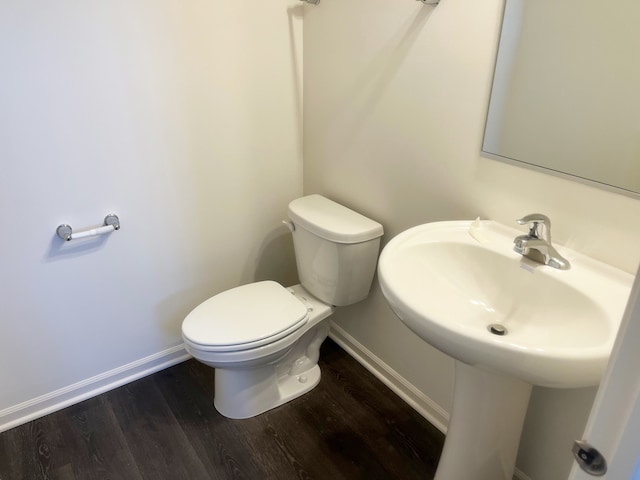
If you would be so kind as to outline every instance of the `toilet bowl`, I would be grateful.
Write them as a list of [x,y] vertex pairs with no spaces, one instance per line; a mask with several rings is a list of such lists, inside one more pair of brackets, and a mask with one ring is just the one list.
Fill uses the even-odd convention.
[[[242,322],[230,323],[229,317],[215,316],[208,317],[227,323],[226,332],[233,343],[224,344],[218,339],[216,345],[199,343],[190,339],[202,335],[199,323],[221,306],[203,303],[184,320],[183,333],[186,350],[200,362],[215,368],[215,392],[214,405],[219,412],[230,418],[249,418],[276,407],[305,393],[315,387],[320,379],[320,371],[317,364],[320,346],[329,332],[328,318],[335,309],[315,299],[299,285],[286,288],[275,282],[268,281],[245,285],[222,293],[244,298],[244,302],[235,303],[236,309],[225,307],[227,314],[237,320],[254,310],[262,309],[259,319],[264,320],[260,335],[248,330]],[[257,303],[267,292],[271,295],[267,304]],[[214,319],[207,328],[214,334],[218,324]],[[273,331],[266,333],[269,322],[275,320]],[[209,302],[219,300],[214,296]]]
[[337,306],[348,305],[365,299],[370,289],[378,255],[382,225],[319,195],[312,195],[292,201],[289,207],[290,228],[293,236],[296,261],[301,284],[286,288],[275,281],[257,282],[233,288],[213,296],[195,308],[183,321],[182,334],[186,350],[198,361],[215,368],[215,408],[224,416],[236,419],[249,418],[281,405],[311,390],[319,383],[321,374],[318,364],[320,346],[329,333],[329,317]]

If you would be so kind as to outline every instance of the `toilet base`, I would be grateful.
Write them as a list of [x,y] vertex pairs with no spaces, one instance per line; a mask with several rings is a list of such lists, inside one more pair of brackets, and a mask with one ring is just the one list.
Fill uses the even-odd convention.
[[318,385],[321,377],[320,367],[316,365],[303,373],[282,375],[277,378],[275,364],[247,370],[235,370],[215,369],[215,389],[214,406],[223,416],[234,419],[244,419],[258,415],[281,405],[306,393]]
[[[234,419],[241,419],[253,417],[281,405],[310,391],[320,382],[321,374],[318,364],[321,343],[328,337],[329,323],[325,318],[333,311],[325,305],[325,310],[319,317],[319,322],[302,336],[290,350],[277,361],[263,365],[245,368],[215,368],[215,383],[214,406],[224,416]],[[319,304],[317,311],[321,311]]]

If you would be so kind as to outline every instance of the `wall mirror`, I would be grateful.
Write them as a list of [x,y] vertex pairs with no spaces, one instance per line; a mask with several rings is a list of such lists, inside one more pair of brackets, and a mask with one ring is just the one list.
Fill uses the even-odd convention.
[[605,3],[594,0],[505,0],[505,9],[483,144],[483,154],[489,157],[563,176],[640,198],[640,0],[615,0]]

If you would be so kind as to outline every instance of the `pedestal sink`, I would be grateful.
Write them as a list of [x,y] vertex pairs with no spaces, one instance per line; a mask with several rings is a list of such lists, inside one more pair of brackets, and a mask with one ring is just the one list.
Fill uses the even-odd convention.
[[570,270],[560,270],[534,262],[512,251],[513,239],[524,232],[489,221],[455,221],[430,223],[411,228],[392,239],[383,250],[379,262],[379,281],[384,295],[392,309],[405,325],[425,341],[457,360],[453,408],[444,448],[435,480],[510,480],[513,474],[519,441],[532,385],[560,388],[572,388],[597,385],[606,365],[633,282],[631,275],[566,248],[558,248],[571,264]]

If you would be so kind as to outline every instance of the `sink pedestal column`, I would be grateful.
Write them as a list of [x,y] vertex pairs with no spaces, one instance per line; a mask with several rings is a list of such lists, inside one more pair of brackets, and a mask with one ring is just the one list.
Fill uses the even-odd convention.
[[530,384],[509,376],[472,366],[456,361],[454,398],[452,411],[444,446],[436,474],[435,480],[512,480],[520,438],[532,388]]

